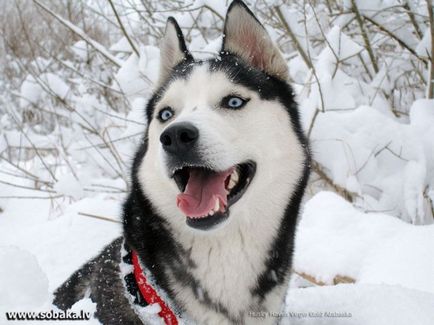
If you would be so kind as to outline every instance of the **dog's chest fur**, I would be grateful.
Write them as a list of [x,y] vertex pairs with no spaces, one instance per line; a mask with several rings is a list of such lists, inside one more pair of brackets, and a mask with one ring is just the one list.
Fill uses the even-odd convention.
[[[191,266],[188,272],[196,281],[188,283],[180,281],[178,277],[169,270],[167,271],[172,284],[177,300],[190,315],[195,315],[195,319],[201,324],[254,323],[255,319],[248,314],[254,311],[280,312],[274,308],[279,308],[283,301],[286,286],[277,285],[266,296],[262,301],[259,295],[255,294],[254,290],[258,282],[258,278],[265,270],[271,279],[276,278],[276,272],[272,270],[266,270],[266,263],[274,233],[265,234],[268,240],[264,240],[264,229],[260,230],[252,225],[251,229],[233,228],[230,234],[225,234],[224,238],[219,238],[203,236],[188,238],[181,238],[180,243],[186,250],[186,258]],[[267,320],[262,319],[261,323]]]

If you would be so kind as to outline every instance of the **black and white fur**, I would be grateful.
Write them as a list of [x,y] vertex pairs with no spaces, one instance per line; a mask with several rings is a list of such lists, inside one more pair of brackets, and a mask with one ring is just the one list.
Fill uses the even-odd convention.
[[[169,18],[161,47],[161,66],[158,87],[146,108],[148,126],[142,143],[135,156],[132,171],[132,189],[124,205],[124,238],[128,246],[137,252],[143,265],[152,272],[156,282],[185,316],[199,324],[271,324],[277,321],[276,317],[253,318],[251,312],[280,312],[288,286],[297,216],[309,173],[309,154],[307,142],[301,128],[293,91],[287,82],[288,74],[286,63],[264,28],[241,1],[235,0],[229,7],[225,22],[223,46],[219,58],[196,62],[187,49],[180,29],[175,20]],[[199,130],[200,161],[210,169],[221,171],[248,160],[256,163],[256,173],[245,193],[230,209],[230,215],[224,222],[207,231],[192,229],[176,205],[176,195],[180,192],[170,175],[170,161],[159,140],[162,133],[171,125],[183,122],[193,123]],[[69,307],[88,292],[97,305],[97,317],[105,323],[140,323],[122,289],[122,280],[119,275],[120,249],[122,239],[117,239],[99,256],[75,273],[56,293],[55,304],[64,309]],[[234,93],[250,100],[239,111],[218,107],[223,97]],[[173,117],[165,123],[157,119],[158,114],[164,107],[172,107]]]

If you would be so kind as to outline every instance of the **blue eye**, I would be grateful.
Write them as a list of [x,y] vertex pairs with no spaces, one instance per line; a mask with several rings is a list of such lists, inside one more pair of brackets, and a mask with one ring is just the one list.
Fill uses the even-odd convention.
[[248,100],[246,100],[237,96],[231,95],[224,97],[222,101],[222,106],[226,108],[237,109],[241,108],[242,107],[246,104]]
[[159,112],[158,117],[160,120],[160,121],[164,122],[170,119],[174,114],[173,110],[169,107],[165,107]]

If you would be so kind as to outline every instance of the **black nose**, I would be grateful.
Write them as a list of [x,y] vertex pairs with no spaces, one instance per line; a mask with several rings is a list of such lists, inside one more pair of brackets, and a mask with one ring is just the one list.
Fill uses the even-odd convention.
[[172,154],[184,154],[188,152],[195,144],[199,136],[199,131],[194,125],[184,122],[180,122],[182,123],[177,123],[169,127],[162,133],[160,137],[160,141],[162,144],[165,151]]

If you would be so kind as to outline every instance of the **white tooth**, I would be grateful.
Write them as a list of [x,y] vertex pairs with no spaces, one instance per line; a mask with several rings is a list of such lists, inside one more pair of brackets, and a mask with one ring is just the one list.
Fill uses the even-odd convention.
[[219,212],[220,204],[219,199],[217,199],[215,203],[215,206],[213,210],[217,212],[218,210]]
[[232,176],[231,178],[228,185],[228,189],[231,190],[236,184],[237,183],[233,180]]
[[231,177],[231,181],[234,181],[235,185],[238,181],[239,179],[239,176],[237,170],[236,170],[232,173]]
[[210,210],[212,211],[208,214],[211,216],[214,215],[214,210]]

